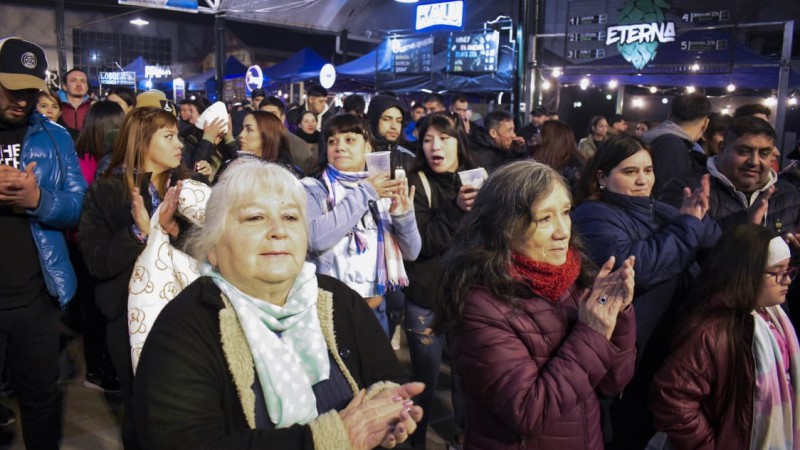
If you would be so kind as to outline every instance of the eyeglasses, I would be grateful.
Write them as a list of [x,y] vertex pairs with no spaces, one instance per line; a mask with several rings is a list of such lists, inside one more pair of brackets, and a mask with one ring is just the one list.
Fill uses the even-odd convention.
[[788,267],[785,271],[771,272],[767,271],[765,274],[772,276],[777,284],[782,284],[788,279],[790,283],[797,277],[799,268],[797,267]]

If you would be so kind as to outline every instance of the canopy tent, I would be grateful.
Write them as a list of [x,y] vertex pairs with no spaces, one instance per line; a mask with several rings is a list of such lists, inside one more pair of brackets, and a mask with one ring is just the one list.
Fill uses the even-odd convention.
[[231,55],[228,58],[225,63],[225,79],[230,79],[244,77],[248,68],[242,63],[238,59]]
[[380,45],[368,53],[352,61],[347,62],[337,66],[336,67],[337,80],[343,78],[348,78],[352,80],[361,81],[374,84],[376,71],[387,71],[391,70],[391,53],[386,51],[387,41],[384,40]]
[[130,63],[124,67],[124,71],[131,72],[136,72],[136,80],[141,80],[145,78],[145,68],[148,64],[146,60],[141,56],[139,56]]
[[216,70],[215,68],[212,68],[203,73],[190,77],[185,79],[186,87],[187,90],[206,90],[207,82],[215,78]]
[[405,75],[392,73],[392,56],[387,46],[387,41],[383,41],[376,49],[357,59],[337,66],[337,86],[340,79],[349,79],[376,86],[381,90],[391,90],[397,92],[414,92],[422,90],[439,91],[448,91],[477,94],[511,90],[513,79],[513,51],[508,45],[502,45],[499,50],[498,70],[494,73],[461,75],[445,72],[447,57],[446,51],[434,54],[431,66],[431,73]]
[[272,84],[286,84],[296,82],[307,81],[312,79],[319,78],[319,74],[323,66],[330,62],[310,48],[304,48],[293,55],[283,62],[274,66],[262,70],[265,80]]
[[[617,55],[583,64],[564,64],[564,73],[559,81],[563,84],[575,84],[588,75],[592,83],[603,84],[615,79],[619,84],[661,86],[693,86],[703,88],[726,88],[730,83],[739,88],[764,89],[778,89],[780,59],[756,54],[745,46],[737,42],[733,44],[731,51],[688,52],[681,49],[680,45],[676,42],[672,44],[660,46],[651,64],[639,74],[621,55]],[[719,31],[686,32],[680,39],[685,41],[700,40],[733,39]],[[699,72],[686,71],[675,73],[663,73],[680,66],[688,67],[695,63],[702,67]],[[730,68],[729,73],[702,73],[703,67],[713,66]],[[790,87],[800,86],[800,74],[792,70],[790,74]]]

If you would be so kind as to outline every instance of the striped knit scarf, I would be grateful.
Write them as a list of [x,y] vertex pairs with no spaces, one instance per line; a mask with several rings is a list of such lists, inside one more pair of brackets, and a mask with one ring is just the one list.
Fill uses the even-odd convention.
[[[758,313],[754,311],[755,327],[752,350],[754,355],[756,373],[753,406],[754,414],[750,449],[800,449],[800,416],[795,409],[800,403],[800,349],[794,328],[780,306],[764,308],[768,316],[780,334],[784,337],[789,357],[788,361],[784,361],[780,346],[767,321]],[[787,368],[791,378],[791,383],[786,378]]]
[[[388,289],[392,291],[408,285],[408,279],[402,259],[402,254],[392,231],[392,220],[386,205],[380,200],[369,202],[369,209],[377,225],[376,274],[378,295],[384,295]],[[367,178],[367,172],[348,173],[339,171],[329,164],[322,175],[322,180],[328,191],[328,203],[330,208],[337,206],[347,194],[347,188],[353,188],[361,180]],[[360,254],[367,250],[367,241],[360,231],[354,226],[352,230],[355,243],[355,251]]]

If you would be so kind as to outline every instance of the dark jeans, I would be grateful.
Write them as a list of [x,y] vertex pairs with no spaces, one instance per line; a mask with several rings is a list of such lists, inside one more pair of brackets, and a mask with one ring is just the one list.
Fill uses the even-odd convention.
[[[411,301],[406,301],[405,326],[412,368],[412,380],[425,383],[426,387],[422,394],[415,398],[415,402],[424,409],[423,419],[419,422],[417,431],[409,439],[415,449],[426,449],[426,434],[431,402],[438,383],[442,359],[442,354],[447,341],[445,337],[432,332],[432,327],[435,312],[417,305]],[[452,397],[456,427],[459,432],[464,429],[465,421],[465,411],[462,388],[453,365],[451,372],[452,376]]]
[[388,292],[385,296],[389,330],[390,336],[394,333],[395,327],[402,324],[403,315],[405,308],[405,303],[406,301],[404,292],[401,289],[396,291]]
[[121,314],[120,316],[107,324],[107,343],[109,353],[118,376],[122,393],[124,410],[121,428],[122,441],[125,450],[137,450],[141,449],[134,421],[133,400],[133,375],[131,357],[131,351],[128,330],[127,314]]
[[62,416],[61,396],[58,385],[59,369],[59,327],[61,312],[55,300],[48,295],[44,295],[26,307],[4,310],[0,310],[0,348],[7,348],[6,359],[10,380],[20,407],[22,433],[26,449],[58,449],[61,436]]

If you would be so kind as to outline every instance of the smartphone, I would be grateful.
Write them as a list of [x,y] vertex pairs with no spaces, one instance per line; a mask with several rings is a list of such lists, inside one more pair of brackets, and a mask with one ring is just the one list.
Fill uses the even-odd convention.
[[396,180],[405,179],[406,177],[406,173],[404,169],[402,168],[396,168],[394,171],[394,179]]

